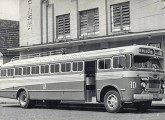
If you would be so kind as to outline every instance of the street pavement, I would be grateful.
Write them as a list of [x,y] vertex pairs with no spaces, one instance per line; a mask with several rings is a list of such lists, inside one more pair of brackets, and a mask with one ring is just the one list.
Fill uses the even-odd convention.
[[0,104],[17,104],[18,102],[18,100],[14,99],[4,98],[0,97]]
[[93,104],[92,105],[90,104],[81,105],[77,104],[68,104],[64,103],[54,109],[47,109],[46,107],[42,106],[38,106],[34,108],[28,109],[23,109],[17,104],[9,104],[5,103],[7,104],[0,104],[0,120],[164,120],[165,112],[165,104],[159,103],[153,104],[154,106],[146,112],[144,113],[139,112],[134,108],[126,108],[120,113],[107,113],[103,105]]

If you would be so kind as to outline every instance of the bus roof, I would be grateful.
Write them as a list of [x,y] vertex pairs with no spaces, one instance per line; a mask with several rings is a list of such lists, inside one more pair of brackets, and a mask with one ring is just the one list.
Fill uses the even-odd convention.
[[[126,54],[131,53],[135,55],[155,56],[157,56],[154,54],[148,54],[144,53],[144,54],[139,53],[139,49],[142,48],[151,50],[156,51],[154,50],[162,52],[162,50],[158,48],[144,45],[131,45],[133,46],[128,46],[112,48],[106,49],[98,50],[83,52],[67,54],[61,54],[49,56],[39,57],[32,58],[26,59],[22,59],[9,62],[3,65],[1,68],[5,68],[9,67],[20,66],[32,65],[41,64],[57,62],[69,61],[90,60],[94,59],[99,58],[97,59],[104,57],[108,57],[117,55],[122,54]],[[158,56],[156,57],[163,58],[163,56],[162,56]]]

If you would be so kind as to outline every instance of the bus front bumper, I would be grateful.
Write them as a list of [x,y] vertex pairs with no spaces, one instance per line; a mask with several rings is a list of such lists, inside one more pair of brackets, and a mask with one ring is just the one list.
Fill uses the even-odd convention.
[[133,98],[134,96],[134,100],[160,100],[165,98],[165,94],[134,94]]

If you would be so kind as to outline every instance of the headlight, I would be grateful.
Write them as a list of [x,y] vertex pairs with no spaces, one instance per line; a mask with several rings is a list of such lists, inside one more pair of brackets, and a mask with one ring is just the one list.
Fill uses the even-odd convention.
[[141,85],[142,88],[145,88],[146,87],[146,83],[144,82],[142,82]]

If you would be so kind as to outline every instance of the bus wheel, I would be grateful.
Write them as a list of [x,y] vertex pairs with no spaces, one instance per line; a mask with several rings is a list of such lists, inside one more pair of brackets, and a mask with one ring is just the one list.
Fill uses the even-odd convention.
[[22,108],[27,108],[32,107],[29,105],[33,105],[30,103],[35,103],[30,100],[28,95],[27,92],[23,91],[22,91],[19,96],[19,103]]
[[104,105],[107,111],[112,113],[116,113],[120,111],[122,107],[121,97],[120,97],[119,93],[113,90],[109,91],[105,94],[104,99]]
[[145,101],[141,102],[135,102],[134,105],[137,110],[143,112],[147,111],[147,109],[149,109],[151,105],[152,101]]
[[56,108],[60,103],[60,101],[54,100],[46,100],[45,103],[46,103],[46,107],[50,109]]

